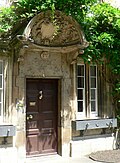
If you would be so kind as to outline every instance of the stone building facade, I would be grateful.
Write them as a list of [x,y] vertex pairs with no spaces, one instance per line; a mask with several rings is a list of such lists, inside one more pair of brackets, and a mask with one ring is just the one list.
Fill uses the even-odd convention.
[[110,91],[110,87],[101,74],[102,69],[106,75],[109,75],[105,65],[98,66],[91,63],[90,65],[84,63],[81,56],[84,55],[84,50],[89,44],[86,40],[79,24],[71,17],[59,11],[55,11],[55,22],[51,21],[50,11],[38,14],[25,26],[22,34],[17,33],[8,46],[2,39],[0,46],[0,84],[1,99],[0,104],[0,116],[1,120],[0,131],[0,162],[4,163],[9,161],[19,163],[25,163],[27,157],[42,156],[52,154],[57,154],[63,156],[78,157],[100,150],[115,149],[115,138],[113,129],[117,126],[117,122],[114,116],[114,112],[111,102],[111,98],[108,93]]

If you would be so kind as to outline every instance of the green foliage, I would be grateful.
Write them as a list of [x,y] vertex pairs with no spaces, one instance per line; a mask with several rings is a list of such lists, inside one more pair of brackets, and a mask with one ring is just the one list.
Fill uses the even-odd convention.
[[90,61],[94,62],[101,63],[103,62],[103,58],[107,60],[107,65],[109,69],[111,72],[111,74],[108,80],[111,85],[113,86],[113,91],[112,93],[113,97],[115,106],[116,104],[116,108],[118,115],[119,118],[120,116],[120,10],[109,5],[105,3],[101,3],[103,4],[98,4],[91,7],[85,18],[85,24],[84,26],[87,40],[90,42],[90,45],[86,50],[84,57],[85,60],[89,62]]
[[[37,14],[42,11],[49,10],[53,11],[51,13],[53,17],[54,15],[54,9],[59,10],[64,12],[68,15],[72,15],[73,17],[77,19],[77,21],[81,23],[82,24],[86,11],[88,10],[90,6],[94,4],[97,0],[80,0],[82,1],[76,0],[19,0],[14,4],[15,8],[12,6],[8,8],[0,8],[0,22],[2,22],[0,28],[0,32],[6,32],[11,29],[14,25],[16,23],[25,19],[29,20],[31,18]],[[5,18],[7,17],[8,19]]]
[[87,39],[91,44],[90,43],[90,48],[92,48],[92,47],[96,49],[95,54],[93,54],[93,58],[95,59],[94,55],[98,55],[97,59],[98,57],[99,59],[99,54],[105,54],[107,58],[107,59],[111,59],[111,56],[115,61],[117,56],[117,59],[119,59],[119,54],[118,50],[120,47],[120,10],[116,9],[105,3],[103,3],[91,7],[89,11],[86,16],[85,21],[85,28]]
[[6,8],[4,7],[0,8],[0,33],[7,32],[13,27],[13,22],[14,22],[16,18],[14,10],[14,6],[10,6],[12,7]]

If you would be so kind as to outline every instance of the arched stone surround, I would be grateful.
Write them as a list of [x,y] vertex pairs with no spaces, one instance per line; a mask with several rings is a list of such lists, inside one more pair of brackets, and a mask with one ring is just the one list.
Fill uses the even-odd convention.
[[79,24],[71,17],[67,16],[63,13],[59,11],[55,11],[54,19],[51,18],[51,12],[47,11],[39,14],[34,17],[28,24],[25,29],[23,34],[17,36],[18,42],[14,55],[17,56],[16,62],[14,63],[13,80],[14,78],[13,93],[13,100],[15,104],[16,101],[22,101],[24,105],[21,113],[18,109],[16,116],[16,122],[18,130],[16,138],[16,145],[18,149],[18,156],[25,158],[26,154],[25,153],[26,149],[25,148],[26,140],[25,135],[26,137],[26,78],[52,79],[58,79],[59,83],[58,84],[58,98],[59,96],[58,105],[58,154],[65,156],[70,156],[71,127],[71,121],[75,116],[75,112],[73,104],[74,98],[74,66],[76,58],[79,54],[84,53],[84,48],[88,47],[88,43],[86,40]]

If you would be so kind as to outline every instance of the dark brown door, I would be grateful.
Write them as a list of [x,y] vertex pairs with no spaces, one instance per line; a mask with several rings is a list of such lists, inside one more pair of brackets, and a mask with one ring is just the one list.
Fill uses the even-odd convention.
[[58,84],[58,80],[52,80],[44,79],[46,80],[40,79],[27,79],[26,84],[26,99],[27,103],[26,114],[26,149],[27,155],[49,154],[50,154],[58,152],[57,151],[57,123],[58,97],[57,99],[58,91],[57,92]]

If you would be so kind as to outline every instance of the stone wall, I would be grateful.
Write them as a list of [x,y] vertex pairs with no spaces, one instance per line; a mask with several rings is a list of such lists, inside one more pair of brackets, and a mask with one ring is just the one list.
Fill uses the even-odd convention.
[[58,114],[59,119],[58,126],[58,152],[59,154],[69,156],[70,148],[71,131],[71,122],[73,110],[72,107],[72,101],[73,85],[72,87],[73,66],[69,63],[67,58],[70,54],[68,53],[54,52],[52,50],[46,51],[42,49],[41,50],[36,48],[31,48],[27,47],[29,48],[23,50],[20,53],[22,57],[22,61],[18,60],[16,62],[14,65],[14,76],[13,97],[13,102],[16,103],[16,101],[21,101],[24,103],[24,107],[20,111],[18,108],[17,113],[15,119],[17,119],[17,130],[18,130],[16,138],[16,145],[18,149],[23,147],[23,154],[21,155],[25,156],[25,141],[26,131],[25,133],[26,127],[26,95],[26,78],[30,78],[51,79],[58,79],[60,84],[59,85],[58,95],[59,99]]

